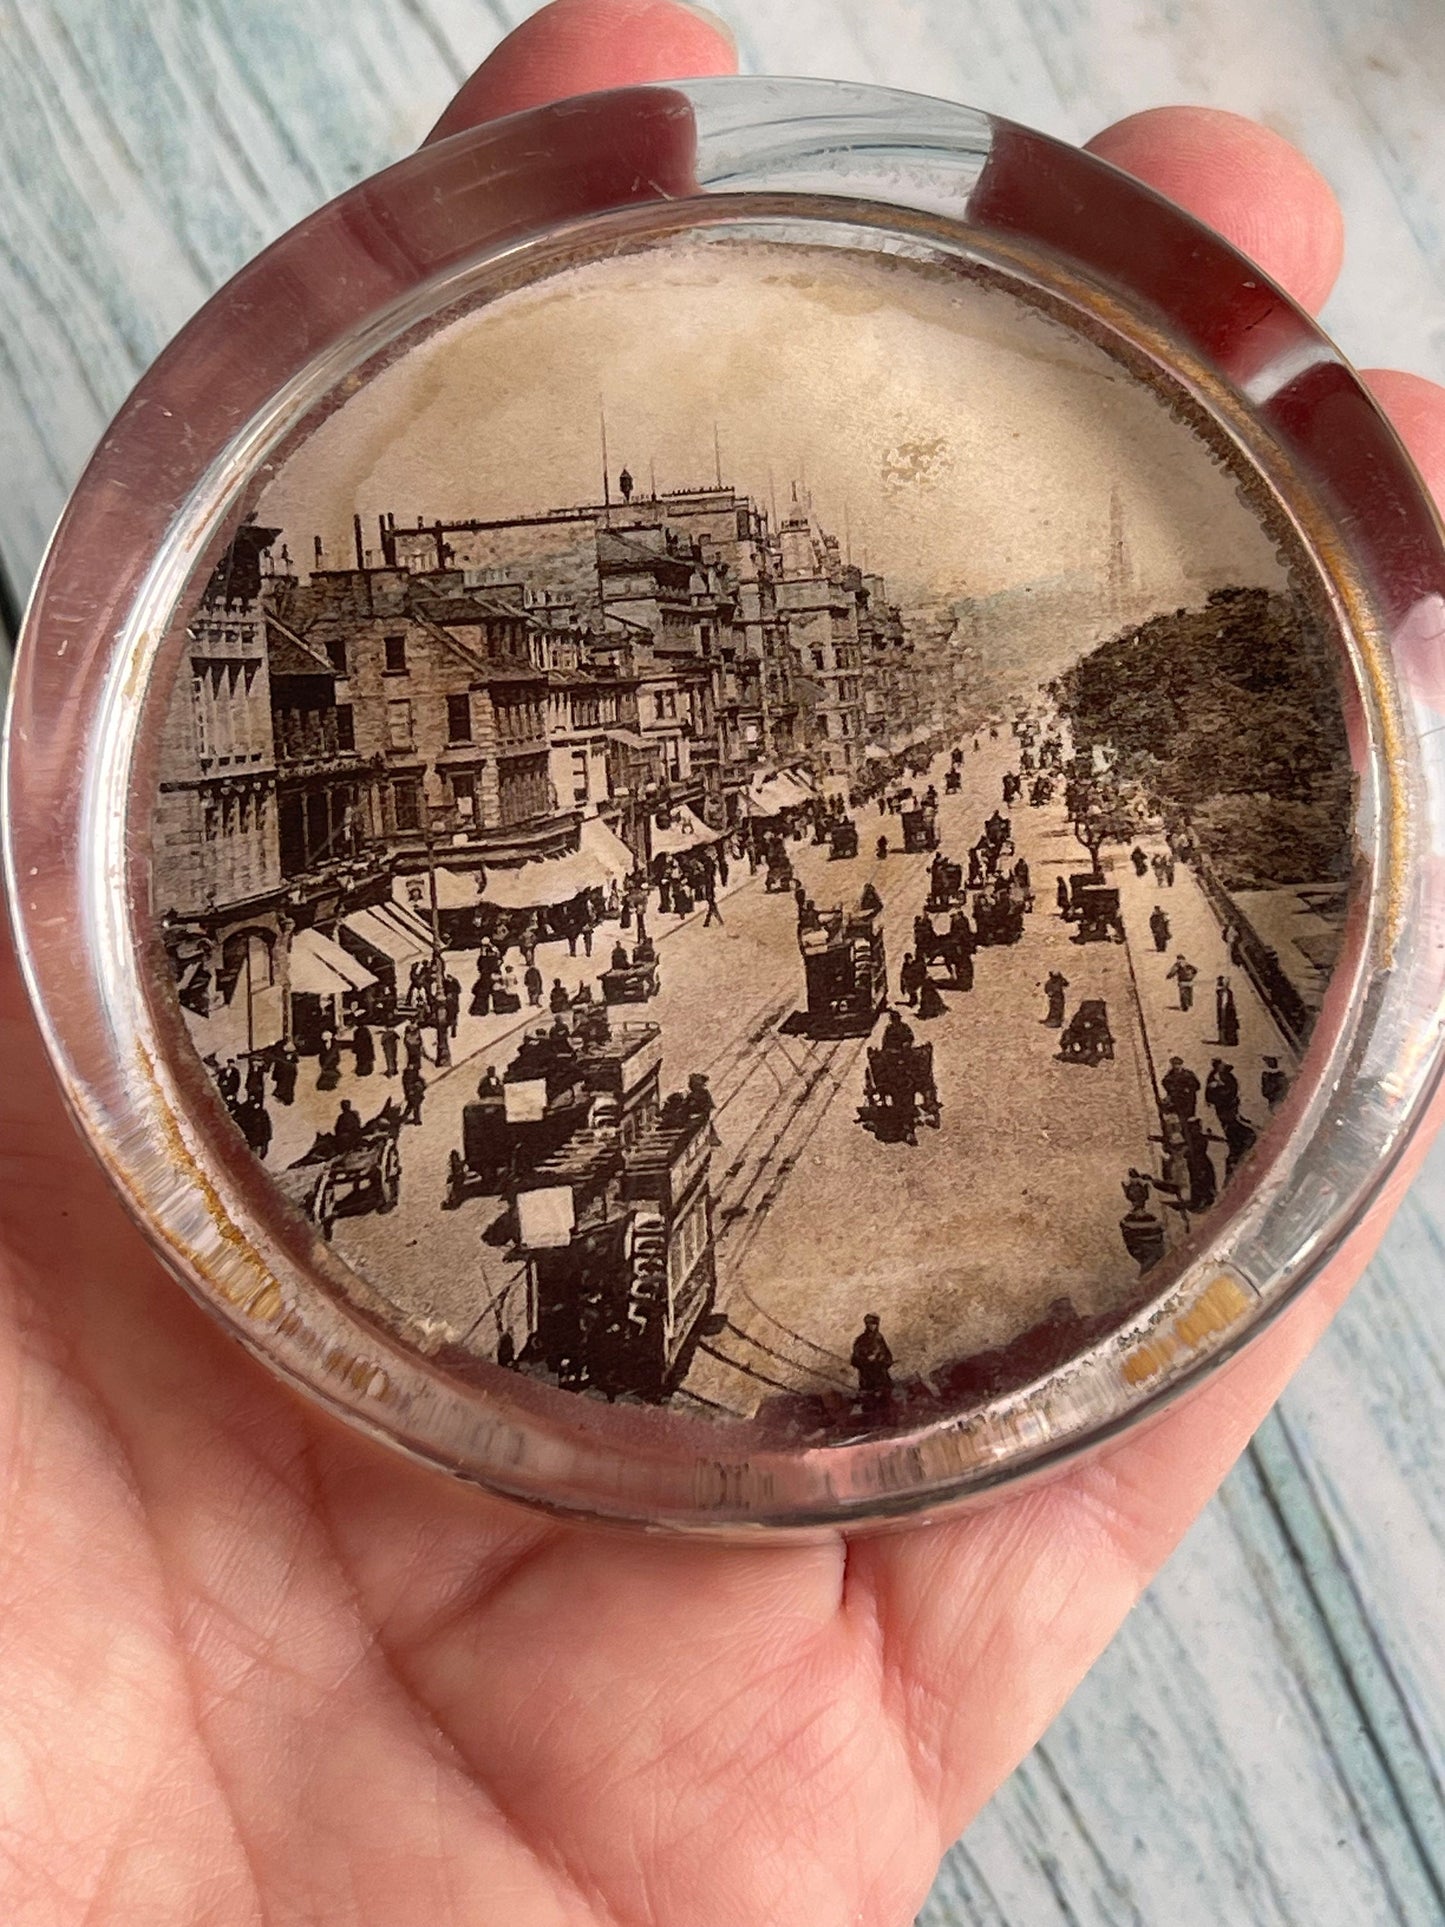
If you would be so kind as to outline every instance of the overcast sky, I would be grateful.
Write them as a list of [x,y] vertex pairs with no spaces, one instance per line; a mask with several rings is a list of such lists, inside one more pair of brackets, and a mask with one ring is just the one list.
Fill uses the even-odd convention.
[[668,253],[590,264],[482,308],[408,354],[334,414],[288,462],[258,503],[259,518],[283,528],[297,564],[308,565],[317,533],[337,563],[350,556],[353,511],[374,545],[377,516],[487,519],[600,498],[599,403],[605,404],[612,476],[628,464],[641,491],[712,480],[716,421],[725,481],[784,507],[797,480],[811,490],[818,517],[909,600],[928,595],[985,595],[1036,579],[1105,577],[1112,487],[1120,488],[1134,581],[1142,597],[1173,607],[1222,582],[1278,584],[1283,576],[1270,543],[1202,443],[1100,352],[1004,295],[902,264],[890,267],[814,249],[803,259],[755,244],[688,242]]

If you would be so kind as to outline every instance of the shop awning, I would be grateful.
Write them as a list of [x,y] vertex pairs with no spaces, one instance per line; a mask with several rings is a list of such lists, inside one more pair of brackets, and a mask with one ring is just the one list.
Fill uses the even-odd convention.
[[552,859],[528,862],[511,869],[488,869],[481,901],[496,907],[516,910],[551,907],[569,901],[583,892],[598,886],[599,878],[596,862],[580,852]]
[[354,912],[343,920],[342,928],[363,946],[379,953],[395,965],[405,967],[430,955],[430,943],[424,943],[372,909],[364,909]]
[[296,932],[290,945],[289,979],[291,992],[332,998],[348,991],[366,989],[377,982],[375,976],[336,943],[312,927]]
[[428,914],[418,912],[395,901],[372,906],[375,914],[392,923],[415,940],[429,954],[432,944],[432,932]]
[[602,870],[604,882],[624,881],[637,866],[637,860],[627,845],[608,824],[597,816],[583,821],[580,833],[581,852],[594,861]]
[[[457,870],[438,865],[436,871],[436,902],[439,910],[475,909],[480,900],[478,882],[481,872],[476,869]],[[399,876],[393,880],[393,900],[425,925],[430,921],[431,883],[429,874],[423,871]]]
[[749,792],[747,800],[749,814],[756,817],[765,817],[779,814],[784,810],[796,806],[796,797],[787,787],[780,776],[773,776],[756,783]]
[[797,793],[798,801],[804,803],[811,801],[817,792],[816,782],[809,772],[800,768],[793,768],[782,772],[782,781]]
[[652,849],[654,855],[676,854],[717,841],[723,833],[709,828],[686,804],[672,808],[670,814],[671,820],[667,829],[659,829],[654,825],[652,832]]
[[870,744],[865,748],[864,755],[866,760],[873,761],[888,761],[891,753],[878,744]]

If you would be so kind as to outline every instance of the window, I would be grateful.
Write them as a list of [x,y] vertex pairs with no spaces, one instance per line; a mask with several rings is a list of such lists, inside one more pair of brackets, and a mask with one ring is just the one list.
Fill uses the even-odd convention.
[[475,826],[478,819],[476,786],[476,780],[472,775],[458,775],[452,777],[452,789],[457,818],[460,824],[468,827]]
[[336,738],[338,750],[345,753],[355,752],[354,712],[350,704],[336,706]]
[[347,645],[344,637],[335,637],[326,639],[324,646],[326,654],[333,668],[341,675],[346,675],[348,671]]
[[393,808],[395,829],[399,832],[409,832],[419,830],[421,826],[420,807],[420,785],[415,779],[407,779],[392,783]]
[[825,651],[821,648],[815,648],[812,652],[813,661],[815,669],[821,672],[825,670],[826,664]]
[[412,704],[408,699],[388,701],[387,707],[388,747],[394,750],[410,750],[413,746]]
[[588,754],[585,748],[572,750],[572,773],[573,799],[575,803],[582,804],[588,800],[590,793]]
[[406,651],[406,638],[404,634],[392,634],[384,637],[385,671],[390,674],[405,674],[408,670]]
[[447,699],[448,742],[466,744],[472,741],[471,695],[465,693],[449,694]]

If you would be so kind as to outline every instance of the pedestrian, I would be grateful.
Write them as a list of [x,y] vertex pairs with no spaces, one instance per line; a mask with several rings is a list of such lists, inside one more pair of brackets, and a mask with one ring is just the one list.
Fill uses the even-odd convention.
[[588,959],[592,958],[595,926],[595,921],[590,903],[584,907],[580,922],[580,932],[584,947],[585,954]]
[[423,1044],[421,1031],[415,1016],[409,1018],[403,1030],[402,1037],[406,1066],[412,1069],[419,1069],[423,1060]]
[[296,1051],[289,1043],[282,1043],[274,1056],[272,1068],[273,1090],[277,1102],[289,1107],[294,1101],[298,1071],[298,1059]]
[[1201,1086],[1198,1076],[1186,1066],[1180,1056],[1173,1056],[1162,1080],[1162,1088],[1166,1105],[1181,1120],[1195,1116]]
[[408,1063],[402,1075],[402,1086],[404,1105],[401,1122],[420,1125],[422,1121],[422,1106],[426,1092],[426,1081],[420,1065]]
[[264,1161],[268,1154],[273,1134],[272,1123],[264,1102],[261,1098],[249,1098],[236,1114],[248,1146],[255,1156]]
[[509,961],[504,961],[493,986],[493,1009],[498,1014],[514,1014],[521,1009],[521,995],[515,968]]
[[241,1072],[233,1059],[228,1059],[217,1073],[216,1080],[218,1091],[229,1108],[234,1108],[239,1098],[241,1089]]
[[340,1049],[335,1032],[328,1030],[323,1033],[318,1058],[318,1074],[316,1087],[318,1091],[330,1091],[336,1089],[340,1080]]
[[1164,856],[1156,851],[1150,859],[1152,869],[1157,887],[1163,887],[1164,877]]
[[1280,1068],[1278,1057],[1266,1055],[1262,1058],[1265,1068],[1261,1075],[1260,1083],[1261,1095],[1272,1112],[1277,1109],[1287,1093],[1289,1085],[1288,1075]]
[[360,1116],[355,1110],[350,1100],[343,1098],[332,1131],[333,1141],[338,1152],[354,1151],[361,1145],[363,1138],[363,1124]]
[[1237,1047],[1239,1040],[1239,1020],[1234,994],[1229,979],[1221,974],[1216,981],[1216,1032],[1218,1041],[1227,1048]]
[[918,994],[917,1013],[920,1019],[929,1020],[946,1014],[947,1008],[937,987],[925,971],[919,986]]
[[358,1021],[354,1029],[353,1040],[355,1074],[359,1079],[368,1077],[374,1072],[375,1058],[375,1046],[372,1032],[365,1021]]
[[522,927],[519,937],[519,947],[522,953],[525,965],[530,968],[534,964],[538,935],[538,928],[535,916],[529,915]]
[[887,858],[889,850],[889,843],[886,835],[880,835],[877,840],[875,851],[877,861],[882,862]]
[[669,864],[665,862],[660,870],[657,881],[659,915],[670,912],[672,904],[673,878]]
[[381,1027],[379,1035],[384,1067],[384,1073],[387,1078],[393,1078],[397,1074],[400,1037],[394,1022],[389,1022]]
[[542,1004],[544,981],[542,973],[534,961],[529,959],[523,978],[528,1004],[533,1008],[540,1008]]
[[264,1104],[266,1067],[264,1057],[258,1053],[253,1053],[248,1060],[245,1083],[246,1099],[249,1104]]
[[1211,1207],[1217,1198],[1217,1179],[1208,1145],[1208,1138],[1199,1119],[1192,1115],[1182,1119],[1184,1153],[1190,1188],[1186,1202],[1190,1212],[1199,1213]]
[[1166,976],[1166,980],[1172,979],[1177,981],[1178,989],[1178,1009],[1182,1012],[1187,1012],[1192,1008],[1194,993],[1194,984],[1199,972],[1181,953]]
[[1173,887],[1175,880],[1175,872],[1176,864],[1174,855],[1170,853],[1164,856],[1164,882],[1166,887]]
[[461,985],[458,979],[450,973],[445,973],[443,979],[444,1005],[449,1036],[455,1039],[458,1031],[461,996]]
[[611,970],[616,971],[625,971],[630,968],[631,961],[627,948],[619,938],[614,944],[611,955]]
[[1146,875],[1148,868],[1148,859],[1142,847],[1136,844],[1130,854],[1130,860],[1133,866],[1137,877],[1141,879]]
[[900,995],[905,1002],[911,1006],[916,1004],[921,978],[926,975],[926,968],[912,951],[904,953],[899,972],[899,983]]
[[706,912],[703,925],[704,929],[714,922],[722,925],[724,921],[721,916],[716,897],[716,884],[710,867],[706,875],[703,887]]
[[1156,952],[1161,954],[1167,951],[1172,935],[1169,918],[1160,905],[1156,903],[1150,914],[1149,925],[1154,941]]
[[1213,1109],[1223,1126],[1231,1116],[1238,1115],[1241,1099],[1237,1077],[1231,1065],[1225,1059],[1214,1057],[1204,1089],[1205,1103]]
[[568,1010],[570,1003],[569,995],[561,979],[554,978],[548,1001],[550,1011],[555,1015],[564,1013]]
[[855,1339],[851,1352],[851,1363],[857,1375],[860,1399],[865,1405],[874,1406],[888,1403],[892,1393],[891,1370],[894,1358],[883,1336],[879,1317],[873,1313],[864,1317],[863,1329]]
[[1221,1121],[1227,1150],[1224,1177],[1226,1185],[1239,1164],[1257,1142],[1257,1134],[1253,1126],[1236,1111]]
[[[1069,891],[1064,875],[1059,875],[1056,879],[1056,902],[1058,915],[1066,920],[1070,918],[1071,904]],[[970,851],[970,884],[974,885],[977,868],[977,851]]]
[[716,866],[718,882],[723,888],[727,886],[730,874],[725,841],[721,841],[717,846]]
[[1043,1022],[1046,1027],[1060,1030],[1064,1024],[1065,995],[1070,983],[1061,972],[1054,970],[1046,978],[1043,987],[1047,1002],[1047,1010]]

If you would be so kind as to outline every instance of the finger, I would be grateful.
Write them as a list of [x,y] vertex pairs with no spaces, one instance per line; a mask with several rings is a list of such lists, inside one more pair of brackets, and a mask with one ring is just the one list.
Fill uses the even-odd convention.
[[1440,507],[1445,513],[1445,388],[1425,378],[1398,370],[1370,369],[1362,371],[1363,378],[1391,420]]
[[484,121],[575,94],[672,79],[736,73],[737,47],[726,25],[710,13],[677,0],[553,0],[509,35],[458,92],[427,139],[438,140]]
[[1236,114],[1208,108],[1166,107],[1138,113],[1112,125],[1086,144],[1087,150],[1138,178],[1215,229],[1258,264],[1305,308],[1315,312],[1322,304],[1337,278],[1343,254],[1343,219],[1337,199],[1325,178],[1297,148],[1265,126]]

